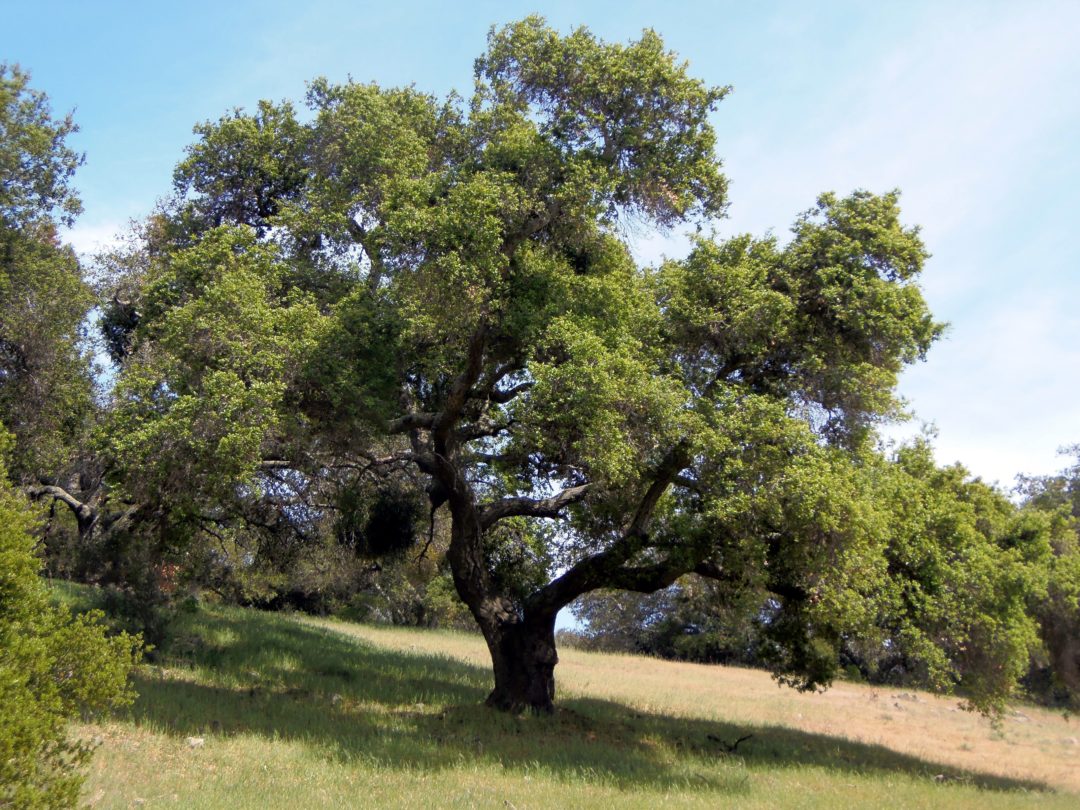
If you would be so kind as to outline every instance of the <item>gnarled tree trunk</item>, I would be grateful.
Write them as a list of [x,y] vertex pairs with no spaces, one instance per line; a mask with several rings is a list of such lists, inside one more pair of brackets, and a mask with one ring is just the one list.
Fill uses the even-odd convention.
[[517,713],[527,710],[537,713],[552,713],[554,709],[555,683],[554,668],[558,661],[554,635],[555,616],[544,616],[498,626],[485,631],[494,669],[495,687],[486,700],[486,705],[505,711]]
[[547,610],[525,611],[494,587],[484,557],[484,531],[472,493],[462,476],[445,476],[452,515],[451,543],[447,554],[458,593],[470,609],[484,636],[491,654],[495,686],[485,703],[492,708],[517,713],[528,710],[538,713],[554,712],[554,668],[558,661],[554,633],[556,611]]

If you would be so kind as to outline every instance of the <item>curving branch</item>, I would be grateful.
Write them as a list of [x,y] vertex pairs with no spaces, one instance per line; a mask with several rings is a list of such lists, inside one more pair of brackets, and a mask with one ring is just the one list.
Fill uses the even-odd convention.
[[587,483],[566,489],[549,498],[535,499],[524,497],[505,498],[482,507],[480,511],[480,525],[485,531],[501,519],[512,516],[522,516],[552,518],[562,517],[562,511],[568,506],[583,499],[592,485]]
[[26,488],[26,493],[33,500],[40,500],[48,496],[64,504],[71,510],[75,517],[81,534],[90,529],[99,515],[95,508],[72,495],[61,487],[53,485],[37,485]]
[[[671,450],[646,491],[621,537],[606,550],[581,560],[562,575],[534,593],[527,601],[526,611],[542,614],[553,614],[582,594],[604,587],[624,587],[615,583],[612,578],[623,577],[629,583],[637,576],[667,576],[667,568],[653,572],[651,566],[646,569],[628,569],[623,566],[648,545],[648,526],[660,500],[686,462],[686,448],[680,444]],[[685,569],[670,579],[677,578]]]

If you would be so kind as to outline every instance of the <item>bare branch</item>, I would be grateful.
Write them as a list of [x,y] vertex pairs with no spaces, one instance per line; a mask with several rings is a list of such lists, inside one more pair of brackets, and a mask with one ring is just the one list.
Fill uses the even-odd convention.
[[523,382],[505,390],[500,390],[493,388],[487,390],[475,389],[469,392],[470,398],[493,402],[499,404],[505,404],[510,402],[520,394],[532,387],[534,383],[530,382]]
[[50,497],[65,504],[74,514],[80,525],[91,522],[96,519],[96,511],[88,504],[81,501],[59,486],[51,485],[29,486],[26,491],[28,496],[34,500],[39,500],[45,497]]
[[522,516],[556,518],[562,516],[562,510],[571,504],[581,500],[587,493],[591,485],[587,483],[577,486],[568,488],[550,498],[536,499],[521,497],[506,498],[480,508],[480,525],[485,531],[500,520],[510,516]]

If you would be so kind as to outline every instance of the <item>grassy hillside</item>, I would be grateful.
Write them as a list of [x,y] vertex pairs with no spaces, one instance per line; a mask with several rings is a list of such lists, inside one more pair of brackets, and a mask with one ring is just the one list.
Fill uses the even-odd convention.
[[[1077,807],[1080,790],[1080,723],[1025,706],[997,728],[935,696],[842,684],[822,695],[801,695],[778,687],[762,672],[566,651],[557,670],[561,691],[557,716],[512,718],[481,707],[490,682],[482,640],[459,634],[363,626],[292,616],[206,606],[182,617],[160,663],[143,668],[136,685],[141,697],[126,718],[79,729],[101,740],[83,796],[91,807],[298,808],[323,807],[742,807]],[[724,745],[750,734],[731,754]]]

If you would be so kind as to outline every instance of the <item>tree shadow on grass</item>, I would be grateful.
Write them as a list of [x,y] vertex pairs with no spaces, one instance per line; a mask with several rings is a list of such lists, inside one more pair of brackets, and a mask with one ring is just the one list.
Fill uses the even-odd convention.
[[[626,788],[701,790],[731,794],[749,792],[749,775],[756,770],[809,766],[862,775],[891,773],[932,780],[944,771],[948,780],[994,790],[1050,790],[1044,784],[958,770],[878,746],[776,726],[747,726],[642,713],[617,702],[585,698],[564,701],[554,717],[512,717],[481,706],[490,685],[489,670],[445,656],[386,649],[331,630],[304,625],[286,616],[235,610],[205,609],[182,621],[161,667],[146,670],[135,684],[140,697],[130,711],[133,720],[178,736],[255,734],[273,739],[298,740],[345,762],[359,758],[388,767],[430,769],[458,768],[465,759],[525,772],[536,769],[556,777]],[[733,754],[723,744],[753,733]]]

